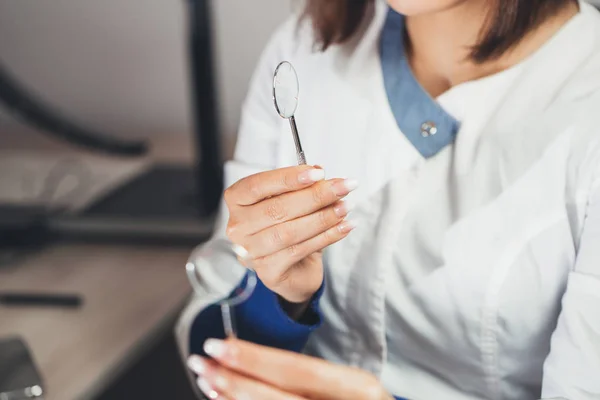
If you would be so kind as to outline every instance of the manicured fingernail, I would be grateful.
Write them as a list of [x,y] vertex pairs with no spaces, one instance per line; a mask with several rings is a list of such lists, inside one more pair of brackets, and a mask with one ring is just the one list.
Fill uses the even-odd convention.
[[243,260],[245,260],[248,256],[249,253],[248,252],[243,246],[237,244],[233,244],[232,247],[232,249],[237,256]]
[[199,356],[193,355],[188,358],[187,363],[188,367],[195,373],[198,375],[203,375],[206,371],[206,363]]
[[314,183],[323,180],[325,177],[325,171],[322,169],[313,168],[306,171],[304,171],[298,175],[298,181],[301,183],[305,184]]
[[212,386],[210,384],[205,378],[201,377],[196,380],[199,389],[209,398],[207,399],[215,400],[219,398],[220,396],[218,392],[214,390]]
[[344,180],[336,182],[332,187],[333,192],[338,196],[344,196],[348,194],[354,190],[358,187],[358,183],[356,180],[350,179],[344,179]]
[[206,353],[214,358],[220,359],[225,355],[227,350],[227,346],[224,341],[216,339],[207,339],[204,344],[203,348]]
[[352,231],[352,230],[356,228],[356,224],[354,221],[348,220],[346,220],[344,221],[338,225],[338,228],[341,233],[348,233]]
[[345,201],[340,201],[335,205],[333,209],[335,214],[340,218],[344,217],[349,213],[351,208],[349,204]]

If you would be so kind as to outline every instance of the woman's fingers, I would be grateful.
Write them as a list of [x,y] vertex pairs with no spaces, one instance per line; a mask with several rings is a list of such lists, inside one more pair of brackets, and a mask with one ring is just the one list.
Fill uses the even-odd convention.
[[254,380],[274,387],[286,393],[292,393],[298,396],[323,400],[343,400],[350,399],[373,400],[386,400],[391,399],[374,376],[364,371],[353,368],[337,365],[318,359],[303,355],[232,339],[225,341],[210,339],[205,343],[204,351],[227,368]]
[[251,259],[252,266],[266,286],[271,288],[276,286],[280,283],[288,268],[304,259],[308,256],[316,252],[320,251],[328,246],[337,242],[344,238],[355,228],[355,224],[349,220],[343,220],[343,221],[321,233],[301,243],[295,244],[269,255],[262,257]]
[[339,223],[347,216],[350,211],[348,205],[345,201],[339,201],[332,205],[316,212],[290,221],[272,226],[261,231],[253,235],[248,236],[243,246],[253,258],[258,258],[273,254],[289,247],[306,241],[326,231]]
[[259,202],[269,197],[298,190],[306,187],[324,179],[325,174],[322,169],[306,165],[283,168],[264,172],[249,176],[240,180],[225,190],[224,195],[226,203],[230,206],[248,206]]
[[318,182],[306,188],[267,199],[230,215],[229,233],[234,235],[231,240],[236,240],[236,234],[240,236],[248,236],[259,232],[269,227],[311,214],[328,206],[338,201],[346,196],[358,186],[354,180],[333,179],[331,180]]
[[199,375],[197,382],[199,387],[208,398],[214,399],[249,400],[253,399],[268,400],[303,400],[303,398],[294,394],[288,393],[269,385],[251,378],[246,377],[232,370],[225,368],[214,362],[196,356],[192,356],[189,363],[194,372]]

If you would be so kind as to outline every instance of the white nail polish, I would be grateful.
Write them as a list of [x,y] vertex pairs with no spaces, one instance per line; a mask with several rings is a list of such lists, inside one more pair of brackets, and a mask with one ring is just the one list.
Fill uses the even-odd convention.
[[341,233],[348,233],[355,229],[357,225],[355,221],[350,220],[346,220],[344,221],[338,225],[338,228]]
[[336,216],[340,218],[345,217],[350,212],[350,208],[347,202],[343,200],[336,204],[333,209]]
[[226,347],[225,343],[221,340],[215,339],[209,339],[205,341],[203,348],[206,353],[211,356],[218,359],[224,356],[226,352]]
[[199,388],[209,399],[214,400],[218,399],[219,397],[219,393],[215,391],[205,378],[201,377],[197,379],[197,384]]
[[236,244],[232,244],[232,249],[233,251],[240,259],[245,260],[246,260],[249,254],[249,252],[243,246]]
[[188,358],[187,363],[188,367],[194,372],[199,375],[201,375],[205,373],[206,367],[204,362],[200,357],[193,355]]
[[352,191],[356,189],[358,186],[358,181],[354,179],[346,179],[344,182],[344,184],[346,188],[348,191]]
[[298,175],[298,180],[300,183],[307,184],[314,183],[322,180],[325,178],[325,174],[324,170],[315,168],[315,169],[306,170]]
[[317,182],[324,179],[325,177],[325,171],[322,169],[312,169],[308,171],[308,176],[309,180],[313,182]]

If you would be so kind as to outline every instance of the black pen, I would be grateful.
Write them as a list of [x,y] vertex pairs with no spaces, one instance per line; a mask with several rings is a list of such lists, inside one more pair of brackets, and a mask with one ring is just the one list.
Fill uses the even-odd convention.
[[62,294],[40,293],[34,293],[14,292],[10,293],[6,292],[0,292],[0,304],[8,306],[31,306],[54,307],[76,308],[82,306],[83,300],[81,296],[74,294]]

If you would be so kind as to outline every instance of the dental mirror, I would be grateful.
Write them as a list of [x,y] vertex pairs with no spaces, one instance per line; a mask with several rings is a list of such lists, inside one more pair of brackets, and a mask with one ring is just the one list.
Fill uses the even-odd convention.
[[[232,243],[226,239],[214,239],[209,246],[204,247],[195,253],[186,265],[186,271],[188,279],[194,291],[201,297],[205,297],[217,283],[208,281],[202,271],[207,269],[214,268],[219,271],[227,271],[234,265],[238,264],[240,259],[246,259],[248,253],[242,248]],[[248,299],[255,289],[257,282],[257,277],[248,260],[245,260],[245,264],[248,271],[244,283],[228,296],[218,301],[217,303],[221,310],[224,331],[227,337],[237,337],[235,307]]]
[[302,148],[294,115],[298,106],[299,86],[299,82],[297,74],[291,63],[287,61],[282,61],[275,70],[273,78],[273,97],[276,110],[281,117],[289,121],[296,149],[297,160],[299,165],[306,165],[306,160]]

